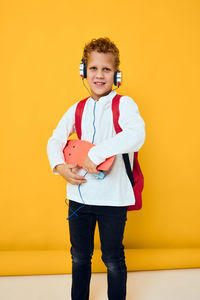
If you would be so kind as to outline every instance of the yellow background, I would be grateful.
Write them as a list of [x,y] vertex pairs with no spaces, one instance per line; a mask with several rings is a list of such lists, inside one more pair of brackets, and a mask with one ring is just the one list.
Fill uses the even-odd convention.
[[[200,236],[199,155],[200,151],[199,132],[200,107],[199,78],[200,63],[199,58],[199,18],[200,6],[199,1],[170,0],[106,1],[95,2],[90,0],[82,1],[19,1],[9,0],[0,2],[1,36],[0,58],[1,72],[1,132],[1,163],[0,256],[0,275],[51,274],[71,272],[71,261],[67,214],[67,207],[65,203],[66,183],[63,178],[52,173],[46,151],[47,142],[64,113],[72,104],[89,95],[79,76],[79,65],[85,43],[94,38],[109,36],[120,49],[121,69],[123,73],[123,83],[117,93],[131,96],[138,105],[140,113],[146,124],[146,140],[139,152],[139,160],[144,176],[143,206],[142,210],[129,212],[124,239],[128,270],[145,270],[200,267]],[[98,227],[95,234],[95,250],[92,267],[94,272],[106,271],[101,256]]]

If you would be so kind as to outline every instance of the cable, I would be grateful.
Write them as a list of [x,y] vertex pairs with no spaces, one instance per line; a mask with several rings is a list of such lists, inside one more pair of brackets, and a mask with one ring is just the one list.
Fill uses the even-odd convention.
[[85,87],[88,91],[92,98],[94,99],[91,94],[89,90],[85,84],[84,82],[84,78],[82,76],[82,81]]
[[[81,194],[80,188],[81,184],[79,184],[78,187],[79,192],[81,199],[82,200],[84,204],[74,211],[74,210],[71,209],[73,208],[70,208],[66,201],[67,199],[66,197],[65,202],[68,206],[70,210],[72,210],[73,213],[67,218],[65,219],[67,220],[72,216],[75,214],[77,216],[79,215],[75,213],[81,208],[85,206],[85,203]],[[84,177],[85,177],[88,172],[87,171],[84,175]]]

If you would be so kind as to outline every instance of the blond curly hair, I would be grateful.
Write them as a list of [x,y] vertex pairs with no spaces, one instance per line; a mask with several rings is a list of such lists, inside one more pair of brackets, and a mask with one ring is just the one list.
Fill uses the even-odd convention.
[[115,44],[107,37],[102,38],[94,39],[93,39],[85,45],[83,52],[83,58],[86,66],[89,58],[89,54],[93,51],[96,51],[102,53],[112,53],[114,56],[114,64],[115,70],[118,70],[120,62],[119,55],[119,51]]

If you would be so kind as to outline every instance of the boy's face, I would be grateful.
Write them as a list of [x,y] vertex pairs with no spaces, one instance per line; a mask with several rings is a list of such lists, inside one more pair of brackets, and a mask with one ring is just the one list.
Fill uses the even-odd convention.
[[106,95],[109,94],[112,89],[112,87],[114,80],[114,75],[115,71],[114,64],[114,55],[111,53],[100,53],[96,51],[92,51],[89,55],[89,57],[87,65],[87,80],[91,90],[92,96],[95,100],[97,100],[101,97]]

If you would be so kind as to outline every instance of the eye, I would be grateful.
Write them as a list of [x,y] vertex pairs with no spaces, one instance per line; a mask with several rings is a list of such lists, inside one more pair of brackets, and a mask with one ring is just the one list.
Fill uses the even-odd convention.
[[96,69],[96,67],[90,67],[90,69]]
[[110,71],[110,69],[105,67],[104,69],[107,71]]

